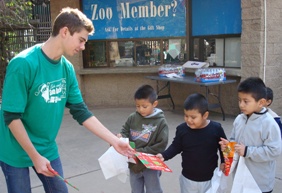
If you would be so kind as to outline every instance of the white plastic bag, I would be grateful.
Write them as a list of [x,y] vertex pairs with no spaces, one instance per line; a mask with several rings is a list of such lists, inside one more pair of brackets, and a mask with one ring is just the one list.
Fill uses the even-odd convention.
[[230,168],[229,175],[233,173],[235,170],[236,172],[236,168],[238,164],[240,156],[239,155],[236,151],[234,154],[232,163]]
[[[119,180],[125,183],[128,175],[129,174],[128,163],[128,159],[127,157],[120,154],[111,146],[98,160],[102,171],[104,175],[105,179],[107,179],[117,176]],[[121,140],[128,141],[128,138],[121,138]]]
[[227,193],[227,181],[228,177],[224,175],[222,171],[220,171],[218,167],[214,170],[213,178],[212,176],[211,183],[211,188],[205,193]]
[[262,192],[258,186],[249,170],[245,164],[245,158],[241,156],[240,155],[239,161],[235,174],[231,191],[231,193],[260,193]]

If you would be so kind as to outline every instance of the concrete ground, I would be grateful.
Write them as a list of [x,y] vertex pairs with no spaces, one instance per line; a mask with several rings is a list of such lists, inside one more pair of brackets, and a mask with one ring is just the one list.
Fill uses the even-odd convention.
[[[123,183],[116,178],[112,178],[108,180],[105,180],[97,159],[109,148],[109,145],[95,136],[83,127],[78,125],[72,118],[70,114],[66,111],[61,130],[57,139],[65,174],[65,176],[70,183],[79,188],[79,192],[86,193],[127,193],[131,192],[129,182]],[[100,108],[98,109],[93,109],[93,112],[102,123],[114,133],[118,132],[129,114],[135,110],[134,108]],[[181,171],[181,157],[179,155],[165,163],[174,171],[170,173],[163,172],[161,179],[161,181],[164,193],[180,192],[178,179]],[[175,134],[175,129],[177,125],[183,121],[183,116],[182,111],[176,111],[164,110],[170,129],[169,144],[170,144]],[[229,136],[232,128],[232,124],[234,117],[227,116],[225,121],[222,120],[221,114],[211,113],[210,119],[221,123],[225,131],[227,136]],[[273,193],[280,193],[282,189],[282,156],[280,156],[278,160],[276,176],[276,184]],[[44,193],[41,183],[31,169],[32,193]],[[0,193],[7,193],[5,181],[2,172],[0,172]],[[69,188],[69,193],[76,193],[78,191],[70,187]]]

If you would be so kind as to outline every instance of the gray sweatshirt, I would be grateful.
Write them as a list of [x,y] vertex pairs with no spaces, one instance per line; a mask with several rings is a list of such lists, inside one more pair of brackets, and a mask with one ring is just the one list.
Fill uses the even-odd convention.
[[275,181],[276,159],[281,153],[281,135],[280,130],[278,125],[273,118],[267,111],[264,107],[260,113],[254,113],[249,117],[244,114],[241,114],[237,116],[233,124],[233,131],[232,129],[230,140],[233,141],[244,144],[246,147],[245,158],[245,162],[252,175],[262,192],[267,192],[273,190]]

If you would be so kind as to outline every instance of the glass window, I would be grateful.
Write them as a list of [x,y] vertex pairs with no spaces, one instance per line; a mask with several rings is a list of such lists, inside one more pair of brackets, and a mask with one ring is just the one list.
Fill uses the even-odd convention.
[[224,66],[224,39],[217,38],[216,40],[215,38],[215,51],[211,58],[213,58],[214,61],[213,66]]
[[135,46],[135,60],[137,65],[159,65],[161,62],[161,58],[160,54],[161,45],[159,40],[153,40],[151,41],[136,41]]
[[225,41],[225,66],[228,67],[240,67],[241,65],[241,43],[240,38],[226,38]]
[[99,67],[123,67],[142,66],[146,65],[149,66],[160,65],[168,63],[184,63],[188,58],[186,42],[185,39],[169,39],[147,40],[139,40],[137,39],[128,41],[124,40],[116,41],[90,41],[87,43],[85,53],[84,67],[88,68]]
[[199,38],[194,38],[193,49],[194,49],[193,56],[194,60],[197,60],[195,61],[199,60],[200,46]]
[[114,41],[116,42],[110,42],[109,45],[110,45],[109,52],[111,66],[133,66],[134,64],[134,58],[133,60],[134,52],[134,42],[132,41],[122,41],[118,42]]
[[102,41],[94,42],[94,41],[87,42],[86,49],[84,53],[84,66],[85,68],[98,67],[107,67],[106,52],[106,42]]
[[193,60],[205,61],[209,63],[210,66],[228,67],[232,67],[239,68],[241,65],[241,38],[239,37],[232,37],[228,38],[194,38],[193,44],[194,51]]
[[164,44],[163,52],[163,56],[164,64],[179,63],[181,63],[187,60],[186,45],[185,39],[166,39],[168,40],[164,40],[163,46]]

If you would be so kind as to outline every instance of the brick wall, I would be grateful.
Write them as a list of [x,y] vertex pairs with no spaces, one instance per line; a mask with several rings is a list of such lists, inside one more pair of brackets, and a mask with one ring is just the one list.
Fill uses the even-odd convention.
[[[242,80],[250,76],[259,76],[265,81],[266,85],[273,89],[274,95],[274,101],[271,108],[280,115],[282,114],[282,87],[280,83],[281,82],[282,68],[282,0],[241,0],[242,14],[242,35],[241,40],[242,48],[241,46],[242,56],[242,71],[241,69]],[[265,18],[265,13],[266,15],[266,21]]]

